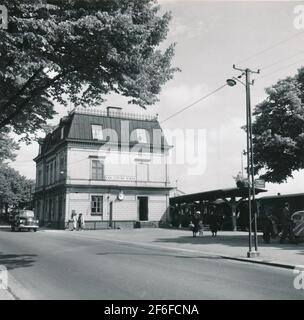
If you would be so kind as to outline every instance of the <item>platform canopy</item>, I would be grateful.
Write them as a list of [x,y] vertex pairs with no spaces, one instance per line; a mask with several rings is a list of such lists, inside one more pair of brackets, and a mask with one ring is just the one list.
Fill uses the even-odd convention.
[[[202,192],[183,195],[170,198],[170,204],[177,204],[193,202],[198,201],[215,201],[219,199],[238,198],[244,198],[242,199],[248,198],[248,188],[229,188],[227,189],[220,189],[209,191]],[[258,194],[263,192],[267,192],[267,190],[258,188],[255,188],[255,194]]]
[[[178,207],[184,204],[188,204],[198,202],[202,202],[206,201],[214,203],[217,200],[221,199],[230,207],[232,220],[233,230],[237,231],[237,226],[236,222],[237,216],[237,209],[238,207],[244,199],[248,198],[248,188],[241,188],[235,187],[237,188],[220,189],[209,191],[197,193],[183,195],[170,198],[170,205],[176,206]],[[265,189],[255,188],[255,195],[264,192],[268,192]]]

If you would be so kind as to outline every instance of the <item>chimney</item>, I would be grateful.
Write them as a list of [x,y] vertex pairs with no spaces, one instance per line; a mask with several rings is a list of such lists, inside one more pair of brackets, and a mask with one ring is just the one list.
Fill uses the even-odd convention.
[[111,109],[112,110],[116,112],[117,113],[118,113],[123,109],[120,107],[108,106],[107,109],[107,115],[109,118],[110,114]]

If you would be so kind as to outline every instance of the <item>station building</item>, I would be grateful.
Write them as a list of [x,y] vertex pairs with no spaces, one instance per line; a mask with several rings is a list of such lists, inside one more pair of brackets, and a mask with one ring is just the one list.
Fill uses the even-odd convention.
[[94,108],[77,108],[61,119],[59,125],[40,142],[39,153],[35,159],[36,167],[35,210],[42,226],[48,226],[54,228],[68,228],[73,213],[85,215],[86,228],[92,229],[142,226],[157,226],[161,220],[166,221],[169,217],[169,198],[170,186],[167,160],[169,148],[158,121],[157,117],[137,114],[125,113],[119,108],[109,107],[105,110]]

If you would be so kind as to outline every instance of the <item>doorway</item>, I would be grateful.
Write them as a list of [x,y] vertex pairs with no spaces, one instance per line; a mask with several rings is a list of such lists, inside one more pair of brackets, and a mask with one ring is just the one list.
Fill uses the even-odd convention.
[[148,221],[148,197],[143,196],[139,196],[141,197],[138,197],[138,202],[139,220],[142,221]]

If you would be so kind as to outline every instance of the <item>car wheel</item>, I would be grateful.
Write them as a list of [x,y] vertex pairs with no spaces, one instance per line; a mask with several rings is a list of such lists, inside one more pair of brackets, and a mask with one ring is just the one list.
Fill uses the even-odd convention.
[[36,227],[34,230],[33,228],[34,232],[38,232],[37,231]]

